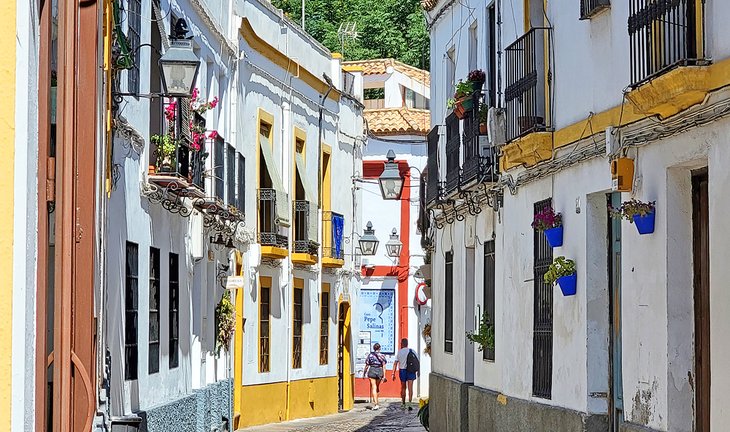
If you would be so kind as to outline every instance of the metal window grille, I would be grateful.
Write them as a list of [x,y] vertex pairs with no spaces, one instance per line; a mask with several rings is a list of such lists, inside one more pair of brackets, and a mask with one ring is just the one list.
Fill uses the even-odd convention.
[[138,244],[126,241],[125,289],[125,361],[124,365],[125,369],[125,380],[134,380],[138,378],[138,284]]
[[493,4],[487,8],[489,28],[489,41],[487,53],[489,67],[488,74],[488,84],[489,98],[488,103],[490,107],[497,107],[497,62],[496,11],[495,5]]
[[150,251],[149,298],[149,335],[148,370],[151,375],[159,371],[160,355],[160,316],[159,312],[160,296],[160,250],[151,246]]
[[580,0],[580,11],[581,19],[587,19],[593,16],[599,12],[605,9],[610,7],[610,0]]
[[704,17],[704,1],[688,0],[630,0],[629,8],[628,30],[630,39],[631,77],[634,86],[677,66],[699,64],[704,55],[701,51],[702,41],[697,31]]
[[235,199],[235,193],[236,189],[235,184],[236,176],[235,167],[236,157],[236,153],[235,149],[232,145],[228,144],[226,147],[226,189],[227,191],[226,202],[229,206],[233,206],[236,204]]
[[453,353],[453,321],[454,317],[453,290],[453,252],[446,252],[445,257],[445,297],[444,301],[445,309],[445,319],[444,334],[445,338],[444,345],[444,351],[448,353]]
[[270,316],[270,294],[271,288],[262,286],[260,290],[261,292],[260,300],[259,321],[259,373],[269,372],[270,368],[269,348]]
[[[484,311],[487,315],[489,324],[495,326],[495,287],[496,283],[495,262],[495,241],[491,240],[484,243],[484,280],[483,295]],[[483,360],[495,360],[495,348],[484,347],[483,352]],[[496,338],[496,330],[495,332],[495,340]]]
[[176,368],[179,364],[179,274],[179,256],[175,253],[170,253],[169,256],[169,342],[169,368]]
[[214,173],[215,177],[214,182],[214,196],[222,202],[224,202],[225,186],[225,156],[226,146],[224,140],[218,136],[213,143],[214,149]]
[[[553,260],[553,252],[543,233],[534,229],[534,299],[533,360],[533,373],[532,392],[535,397],[551,399],[552,381],[553,335],[553,286],[544,282],[543,277]],[[551,198],[535,203],[534,208],[535,214],[552,205]]]
[[446,145],[446,173],[445,192],[448,193],[454,190],[458,187],[460,176],[460,149],[461,145],[460,126],[460,122],[456,115],[453,113],[446,118],[446,134],[447,138]]
[[324,365],[328,364],[329,329],[329,292],[325,291],[321,293],[320,306],[320,357],[319,355],[320,365]]
[[314,217],[310,213],[310,202],[305,200],[295,200],[295,233],[294,252],[299,253],[305,253],[313,255],[317,254],[318,245],[311,241],[309,237],[309,229],[310,217]]
[[238,159],[237,183],[238,181],[237,187],[238,193],[236,201],[236,207],[241,213],[245,213],[245,158],[240,152],[237,157]]
[[439,138],[439,125],[432,128],[427,137],[428,149],[427,170],[428,174],[427,176],[426,199],[427,203],[431,203],[437,200],[439,196]]
[[294,288],[293,303],[293,348],[292,352],[293,356],[292,361],[292,368],[297,369],[302,367],[302,330],[303,308],[303,288]]
[[505,138],[510,141],[533,132],[545,131],[549,123],[546,117],[549,75],[548,68],[548,55],[551,49],[550,28],[533,28],[506,48],[506,85],[505,94],[507,129]]
[[278,225],[276,215],[276,202],[277,198],[275,189],[266,188],[268,189],[259,189],[259,243],[262,245],[279,247],[284,248],[288,248],[288,237],[278,234]]
[[134,66],[127,70],[127,89],[129,93],[138,94],[140,90],[140,86],[139,51],[136,49],[140,47],[141,24],[141,0],[128,0],[127,16],[128,28],[127,38],[134,57]]

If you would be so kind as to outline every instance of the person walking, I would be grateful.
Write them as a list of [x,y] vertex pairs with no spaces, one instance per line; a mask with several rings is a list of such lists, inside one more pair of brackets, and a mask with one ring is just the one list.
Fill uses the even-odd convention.
[[380,383],[385,381],[385,366],[387,362],[384,355],[380,353],[381,346],[378,342],[373,345],[373,351],[367,356],[363,373],[363,378],[368,378],[370,382],[371,399],[374,403],[372,410],[379,410],[379,398],[378,396]]
[[417,378],[420,373],[420,363],[417,354],[412,349],[408,348],[408,339],[404,337],[401,341],[401,347],[396,356],[396,360],[393,369],[392,379],[395,379],[396,370],[398,371],[401,387],[402,408],[405,409],[406,405],[406,388],[408,391],[409,401],[408,410],[412,412],[413,386],[413,381]]

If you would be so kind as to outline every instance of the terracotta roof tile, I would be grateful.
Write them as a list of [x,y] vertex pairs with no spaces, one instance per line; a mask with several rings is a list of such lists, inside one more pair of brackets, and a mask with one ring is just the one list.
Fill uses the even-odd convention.
[[376,135],[427,135],[430,129],[430,110],[413,109],[402,107],[401,108],[369,109],[364,111],[364,116],[367,122],[369,130]]
[[343,62],[343,66],[352,66],[361,67],[363,70],[363,75],[378,75],[387,73],[387,69],[390,65],[396,70],[413,79],[422,83],[427,86],[430,86],[430,72],[416,68],[391,58],[387,58],[385,59],[379,59]]

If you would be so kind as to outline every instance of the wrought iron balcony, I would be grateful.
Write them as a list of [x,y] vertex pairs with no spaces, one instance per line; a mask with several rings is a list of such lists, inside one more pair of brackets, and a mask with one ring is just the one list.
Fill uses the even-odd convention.
[[259,243],[263,246],[269,246],[282,249],[288,249],[288,237],[284,235],[280,234],[280,227],[276,215],[276,202],[277,198],[275,189],[259,189],[258,193],[259,201]]
[[506,140],[510,141],[528,134],[547,130],[549,123],[547,116],[549,111],[549,66],[549,60],[551,49],[551,28],[533,28],[506,48],[506,88],[505,92],[506,110]]
[[610,0],[581,0],[580,9],[581,19],[588,19],[603,10],[610,7]]
[[701,30],[704,13],[704,1],[688,0],[630,0],[629,5],[628,33],[630,38],[631,78],[634,87],[677,66],[697,65],[704,62],[703,39]]
[[314,217],[312,213],[316,214],[316,208],[313,212],[311,202],[304,200],[295,200],[295,230],[294,253],[300,253],[314,256],[318,255],[319,244],[311,238],[316,238],[316,224],[313,224]]
[[444,193],[448,194],[454,191],[459,186],[460,176],[460,151],[461,145],[460,122],[457,116],[452,112],[446,119],[446,180],[444,186]]
[[323,236],[322,265],[328,267],[341,267],[344,263],[344,216],[338,213],[330,211],[323,211]]
[[440,182],[439,163],[439,142],[440,138],[439,131],[440,126],[434,126],[429,133],[427,137],[428,155],[426,171],[426,179],[427,177],[425,198],[427,206],[434,203],[439,199],[441,186]]
[[497,175],[496,152],[489,143],[486,128],[486,120],[484,112],[488,106],[489,94],[477,92],[473,96],[475,108],[466,115],[463,120],[463,131],[462,144],[463,160],[461,172],[460,186],[464,186],[475,180],[492,182],[496,180]]

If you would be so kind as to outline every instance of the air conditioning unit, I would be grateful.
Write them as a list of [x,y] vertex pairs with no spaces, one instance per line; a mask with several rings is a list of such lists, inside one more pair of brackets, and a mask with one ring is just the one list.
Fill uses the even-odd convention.
[[480,135],[478,138],[479,140],[479,154],[481,158],[487,158],[491,159],[493,154],[493,147],[487,136]]
[[487,114],[487,129],[489,142],[494,146],[499,146],[506,143],[506,125],[504,111],[494,107],[490,107]]

